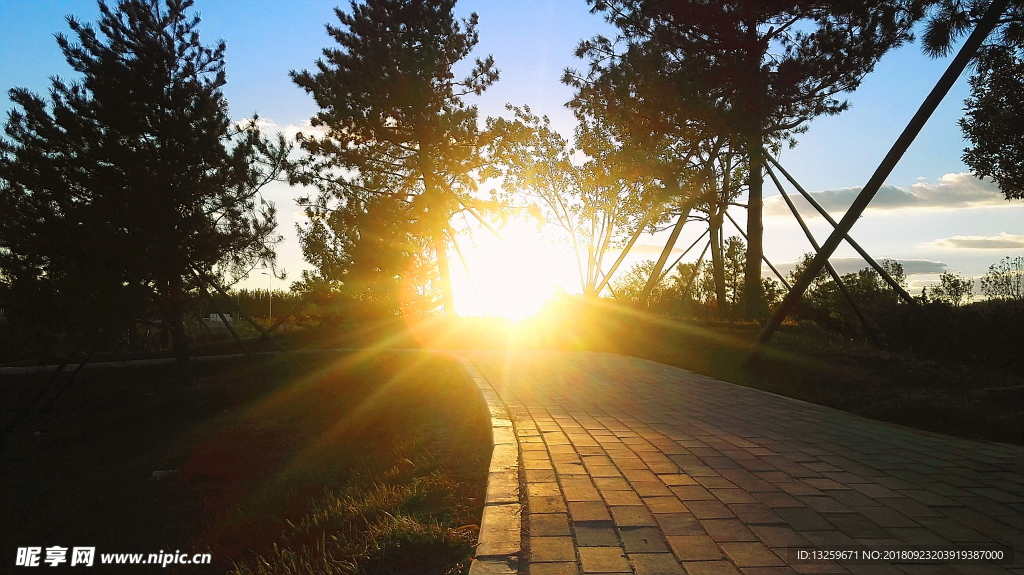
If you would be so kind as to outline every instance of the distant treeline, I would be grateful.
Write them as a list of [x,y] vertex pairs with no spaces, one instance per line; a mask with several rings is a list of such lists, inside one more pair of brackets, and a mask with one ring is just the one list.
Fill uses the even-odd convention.
[[[851,338],[864,339],[889,350],[1014,361],[1024,352],[1024,257],[1006,257],[991,265],[976,286],[972,279],[950,272],[943,273],[938,284],[914,297],[914,304],[907,302],[871,267],[839,277],[850,298],[843,294],[838,283],[824,270],[816,277],[791,318],[799,322],[811,322],[824,329]],[[726,240],[717,281],[715,267],[711,262],[680,264],[660,282],[651,295],[648,311],[676,317],[703,320],[743,320],[746,253],[744,242],[737,236]],[[612,284],[612,298],[628,303],[635,302],[654,263],[647,261],[635,265],[631,271]],[[764,292],[771,307],[778,304],[787,291],[778,279],[763,278]],[[906,276],[901,263],[884,259],[879,265],[905,289]],[[785,279],[792,285],[813,257],[806,253]]]

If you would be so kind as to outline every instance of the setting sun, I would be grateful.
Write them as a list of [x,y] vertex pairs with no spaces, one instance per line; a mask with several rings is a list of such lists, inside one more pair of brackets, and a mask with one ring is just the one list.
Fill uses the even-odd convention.
[[456,311],[463,316],[498,316],[518,321],[534,315],[561,288],[569,292],[578,291],[578,278],[573,257],[566,247],[538,232],[535,224],[514,220],[500,230],[503,241],[485,230],[476,232],[471,242],[468,238],[460,238],[459,247],[469,268],[468,272],[454,249],[450,255]]

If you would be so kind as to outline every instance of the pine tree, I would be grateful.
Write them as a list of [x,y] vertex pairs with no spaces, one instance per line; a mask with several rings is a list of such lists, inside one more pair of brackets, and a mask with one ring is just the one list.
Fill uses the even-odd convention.
[[[995,31],[978,52],[970,81],[971,95],[965,102],[965,115],[959,122],[965,138],[972,145],[964,151],[962,159],[979,178],[992,177],[1008,200],[1024,198],[1024,71],[1024,2],[1013,0],[1008,4]],[[931,9],[923,37],[923,51],[934,58],[947,55],[960,37],[971,31],[992,4],[992,0],[931,0]]]
[[478,59],[468,77],[460,81],[454,78],[452,67],[468,56],[478,41],[476,13],[460,22],[453,17],[454,0],[428,2],[421,0],[369,0],[364,3],[352,2],[350,12],[334,9],[341,26],[327,25],[328,32],[339,46],[325,49],[314,71],[292,72],[293,81],[313,96],[321,109],[311,124],[328,129],[323,137],[301,136],[300,147],[308,153],[292,173],[292,182],[316,186],[320,194],[311,217],[327,220],[330,211],[352,202],[372,207],[373,196],[389,196],[408,205],[408,218],[394,223],[431,244],[436,259],[446,315],[455,313],[447,253],[451,231],[448,224],[453,213],[472,201],[467,195],[475,189],[473,173],[481,164],[481,135],[477,127],[477,107],[465,105],[462,97],[470,93],[479,95],[499,77],[492,58]]
[[[614,80],[609,89],[649,105],[619,105],[619,111],[632,111],[634,127],[667,133],[699,122],[708,132],[730,138],[723,150],[744,153],[748,170],[748,250],[745,293],[748,317],[760,317],[767,311],[761,284],[763,148],[788,141],[806,129],[807,121],[817,116],[841,113],[849,104],[836,96],[856,88],[882,55],[910,38],[910,27],[920,15],[916,3],[897,0],[878,2],[727,0],[587,0],[621,31],[617,39],[598,37],[581,43],[576,54],[590,59],[589,81]],[[661,77],[660,83],[646,80],[652,73]],[[645,73],[630,73],[631,68]]]
[[276,220],[273,206],[260,200],[258,189],[277,174],[287,152],[282,142],[270,146],[252,123],[240,128],[232,124],[221,88],[225,85],[224,42],[208,48],[199,42],[198,16],[188,16],[191,0],[124,0],[112,8],[101,1],[97,27],[67,18],[76,42],[61,34],[56,38],[66,60],[82,79],[70,83],[54,77],[48,100],[21,88],[9,92],[16,107],[4,125],[9,140],[0,141],[0,279],[10,298],[9,307],[26,316],[49,313],[59,318],[54,331],[87,335],[98,330],[113,338],[138,321],[159,321],[171,335],[178,360],[187,374],[188,336],[184,326],[186,295],[195,285],[194,272],[226,274],[261,261],[273,262]]

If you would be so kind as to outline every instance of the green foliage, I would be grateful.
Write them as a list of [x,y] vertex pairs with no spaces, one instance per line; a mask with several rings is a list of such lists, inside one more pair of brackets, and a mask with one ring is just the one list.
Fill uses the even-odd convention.
[[984,50],[970,79],[971,95],[965,102],[966,115],[959,122],[965,137],[973,145],[964,151],[963,160],[978,177],[989,177],[994,180],[1007,199],[1024,199],[1024,115],[1021,111],[1024,107],[1024,61],[1017,52],[1002,46],[995,46]]
[[701,191],[701,174],[708,174],[720,154],[746,157],[749,252],[745,277],[745,307],[748,318],[761,317],[768,311],[761,284],[763,147],[776,147],[806,130],[806,122],[817,116],[838,114],[850,105],[836,96],[856,89],[884,53],[910,39],[911,26],[920,15],[915,4],[897,0],[883,1],[767,3],[759,0],[684,1],[588,0],[619,32],[613,40],[600,35],[580,43],[576,55],[590,60],[586,74],[569,69],[563,80],[578,89],[572,106],[580,113],[606,118],[605,123],[617,126],[619,138],[640,150],[661,149],[652,156],[676,156],[665,188],[693,198]]
[[325,203],[305,208],[309,223],[299,229],[299,238],[305,259],[314,266],[314,270],[303,270],[301,281],[292,285],[294,290],[314,293],[319,302],[328,308],[327,314],[334,321],[352,317],[373,318],[395,316],[402,312],[424,313],[437,307],[437,276],[433,263],[428,257],[432,248],[427,241],[408,231],[416,225],[411,219],[409,206],[389,196],[379,196],[365,199],[353,198],[333,209],[328,209]]
[[[311,224],[301,229],[307,260],[319,266],[319,280],[336,282],[349,271],[360,272],[351,265],[353,253],[321,253],[351,247],[344,238],[359,234],[348,227],[363,216],[385,219],[393,217],[400,246],[417,247],[433,244],[446,313],[453,312],[446,246],[453,240],[449,222],[454,212],[474,203],[469,194],[476,189],[474,173],[482,164],[476,106],[467,106],[461,98],[468,93],[480,94],[499,77],[492,58],[478,59],[466,79],[455,80],[452,69],[468,56],[478,41],[476,13],[460,22],[453,17],[454,0],[431,2],[396,0],[352,1],[350,11],[334,9],[341,26],[328,25],[328,32],[338,46],[326,48],[314,71],[291,72],[294,82],[313,96],[320,110],[312,120],[313,126],[327,128],[323,135],[299,134],[299,144],[306,154],[290,171],[291,182],[315,186],[320,192],[315,201],[304,201]],[[380,283],[368,277],[358,282],[365,286],[380,286],[384,291],[371,296],[378,301],[390,298],[391,280]],[[361,270],[379,269],[370,262],[364,262]],[[339,218],[331,215],[338,210],[347,212]]]
[[[1008,200],[1024,198],[1024,145],[1021,138],[1024,133],[1024,85],[1022,78],[1024,70],[1024,2],[1012,0],[1002,15],[995,30],[979,50],[970,82],[971,96],[965,100],[965,115],[958,123],[971,146],[964,150],[963,160],[979,178],[992,177]],[[992,4],[991,0],[932,0],[925,3],[930,10],[923,37],[923,51],[930,56],[941,57],[951,52],[961,37],[972,30]]]
[[[655,264],[654,260],[645,260],[636,264],[625,274],[620,274],[611,283],[612,292],[615,299],[626,303],[636,303],[653,271]],[[651,294],[652,299],[658,300],[669,285],[665,278],[660,278]]]
[[1024,301],[1024,256],[1012,257],[1008,256],[990,266],[988,272],[981,278],[981,291],[990,298],[997,298],[1018,301]]
[[577,131],[577,145],[588,139],[588,159],[580,164],[574,160],[576,150],[569,147],[565,139],[551,128],[549,118],[533,115],[528,107],[508,107],[514,114],[514,120],[488,118],[489,154],[493,162],[485,176],[503,178],[503,184],[496,198],[503,204],[517,203],[529,214],[536,215],[541,225],[553,224],[563,231],[576,257],[581,285],[585,294],[592,294],[603,278],[603,264],[606,253],[622,235],[635,231],[649,206],[644,179],[631,173],[631,167],[623,164],[623,149],[609,140],[593,137],[583,128]]
[[274,261],[276,214],[273,206],[260,200],[259,188],[277,174],[288,147],[264,141],[254,121],[242,127],[232,125],[221,89],[225,82],[224,43],[208,47],[199,42],[198,16],[189,16],[190,0],[125,0],[113,8],[100,1],[101,17],[96,27],[67,18],[76,41],[58,34],[58,46],[81,80],[69,83],[55,76],[48,100],[20,88],[9,92],[15,107],[4,126],[8,138],[0,141],[0,285],[9,318],[23,324],[23,335],[36,326],[43,337],[61,334],[75,338],[102,332],[102,340],[113,340],[137,320],[159,321],[172,332],[177,350],[187,345],[184,303],[193,284],[192,269],[229,275],[260,261]]
[[[944,301],[956,307],[960,307],[963,303],[969,303],[973,297],[973,290],[974,282],[972,278],[967,278],[960,274],[955,274],[951,272],[943,272],[940,276],[940,281],[939,285],[934,287],[932,293],[933,298],[939,301]],[[921,297],[924,298],[924,290]]]

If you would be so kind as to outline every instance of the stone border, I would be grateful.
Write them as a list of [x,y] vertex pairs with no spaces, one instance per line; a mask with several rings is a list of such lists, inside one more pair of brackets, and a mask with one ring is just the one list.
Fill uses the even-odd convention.
[[522,547],[522,507],[520,503],[519,480],[519,449],[512,422],[506,407],[494,389],[471,361],[457,353],[452,353],[454,357],[462,364],[479,389],[487,407],[492,424],[492,456],[490,461],[484,506],[475,558],[469,571],[470,575],[508,575],[517,574]]

